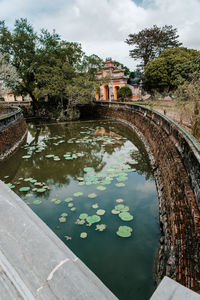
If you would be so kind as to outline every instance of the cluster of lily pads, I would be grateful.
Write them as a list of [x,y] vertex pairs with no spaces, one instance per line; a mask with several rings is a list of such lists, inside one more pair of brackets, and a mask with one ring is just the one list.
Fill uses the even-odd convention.
[[119,216],[121,220],[125,221],[129,221],[133,220],[133,216],[127,211],[129,211],[129,207],[124,205],[125,204],[120,204],[116,205],[114,209],[111,211],[113,215],[114,214],[115,214]]
[[[50,189],[49,186],[46,185],[46,183],[37,181],[37,180],[31,177],[25,178],[21,178],[23,177],[17,179],[19,180],[14,183],[16,184],[8,183],[7,184],[10,189],[12,189],[16,188],[16,185],[20,185],[24,184],[24,185],[19,188],[18,191],[21,192],[29,192],[30,193],[28,194],[25,195],[29,197],[33,195],[31,193],[30,195],[31,190],[32,192],[43,193]],[[35,200],[34,204],[39,204],[42,203],[37,201],[39,200]],[[23,183],[26,183],[26,186],[25,184]]]
[[[90,185],[96,185],[95,189],[100,192],[92,192],[86,196],[91,199],[96,198],[98,193],[106,190],[107,189],[105,185],[110,185],[113,181],[117,188],[122,188],[126,186],[125,182],[128,180],[128,173],[135,171],[132,166],[137,164],[137,161],[131,158],[132,151],[121,153],[116,159],[117,163],[110,165],[106,169],[101,172],[95,172],[94,168],[90,167],[85,167],[83,170],[84,174],[83,177],[78,177],[77,180],[79,186]],[[33,152],[41,152],[47,149],[47,142],[50,140],[54,140],[53,145],[57,146],[63,143],[88,144],[92,145],[96,143],[102,143],[102,146],[111,145],[127,139],[119,136],[96,136],[95,133],[99,126],[95,129],[87,129],[87,131],[81,131],[80,134],[87,135],[78,139],[74,138],[64,141],[64,136],[46,137],[41,141],[36,144],[26,145],[23,148],[27,150],[27,154],[22,157],[24,159],[29,159]],[[96,229],[94,230],[102,232],[107,228],[107,224],[100,224],[101,220],[106,212],[104,209],[100,208],[98,203],[96,203],[91,205],[93,209],[97,209],[95,213],[90,215],[86,213],[81,213],[76,221],[76,225],[82,225],[91,226],[95,223]],[[19,182],[25,182],[28,184],[19,188],[19,192],[29,192],[31,191],[39,193],[43,193],[50,188],[44,183],[39,182],[35,179],[30,177],[31,178],[19,178]],[[127,222],[132,221],[133,217],[129,211],[129,207],[121,203],[125,200],[121,199],[116,199],[117,205],[112,209],[111,213],[117,217],[122,221]],[[71,211],[75,211],[74,199],[83,196],[83,191],[78,191],[73,193],[72,197],[68,197],[61,200],[53,197],[50,201],[57,205],[65,202]],[[84,157],[87,154],[83,152],[70,152],[68,151],[61,155],[66,160],[72,160]],[[127,226],[120,226],[117,231],[116,234],[121,237],[130,237],[132,234],[132,228]],[[58,219],[60,223],[66,223],[69,211],[60,214]],[[61,160],[61,157],[50,153],[44,156],[48,159],[52,159],[55,161]],[[81,238],[87,238],[87,233],[83,231],[80,235]],[[42,204],[41,200],[36,199],[31,203],[36,204]],[[9,188],[15,188],[15,184],[9,183]]]

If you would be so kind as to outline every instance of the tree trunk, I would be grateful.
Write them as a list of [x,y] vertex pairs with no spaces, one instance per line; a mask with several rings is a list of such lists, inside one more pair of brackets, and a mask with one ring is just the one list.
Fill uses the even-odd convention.
[[37,110],[38,112],[38,101],[34,95],[33,96],[32,92],[29,92],[30,98],[31,96],[32,101],[31,106],[32,104],[33,112],[33,113],[35,117]]

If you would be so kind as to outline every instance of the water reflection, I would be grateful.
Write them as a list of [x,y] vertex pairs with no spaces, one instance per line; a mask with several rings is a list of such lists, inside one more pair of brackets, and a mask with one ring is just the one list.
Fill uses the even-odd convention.
[[[159,238],[158,209],[157,195],[147,154],[141,141],[132,130],[118,122],[108,121],[93,121],[91,122],[74,122],[63,124],[29,124],[29,131],[26,143],[10,159],[0,165],[0,178],[6,182],[15,185],[13,189],[48,225],[98,276],[120,299],[148,299],[153,291],[153,278],[154,260]],[[101,222],[107,225],[106,231],[100,232],[95,230],[95,224],[89,226],[74,224],[81,213],[92,215],[96,214],[96,210],[91,206],[97,203],[99,208],[105,210],[105,214],[101,216]],[[118,198],[123,199],[123,203],[127,206],[134,219],[128,222],[122,221],[118,215],[114,215],[110,212],[115,208]],[[132,237],[127,239],[120,238],[116,234],[119,227],[124,225],[131,226],[133,231]],[[67,214],[66,222],[60,224],[59,220],[63,213]],[[80,237],[81,232],[87,232],[88,236],[84,241]],[[73,198],[72,207],[65,201],[69,196]],[[31,189],[27,192],[19,192],[24,185]],[[90,193],[96,194],[95,199],[87,198]],[[96,188],[103,185],[106,189],[102,192]],[[78,192],[82,193],[78,198],[73,195]],[[72,237],[66,241],[65,236]],[[40,193],[38,189],[45,189]],[[22,158],[27,155],[31,158]],[[116,185],[120,183],[121,187]]]

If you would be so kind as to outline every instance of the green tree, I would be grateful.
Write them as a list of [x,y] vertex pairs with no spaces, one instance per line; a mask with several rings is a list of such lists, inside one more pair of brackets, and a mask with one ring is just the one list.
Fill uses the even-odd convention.
[[125,87],[122,87],[119,89],[117,94],[119,99],[123,100],[127,100],[125,99],[128,98],[132,96],[132,90],[127,86],[123,86]]
[[89,77],[86,75],[82,76],[79,76],[73,79],[72,79],[71,83],[66,86],[67,100],[67,115],[68,113],[70,119],[72,119],[75,117],[79,117],[79,113],[77,110],[77,105],[82,105],[91,102],[94,97],[94,91],[97,86],[96,81],[91,81]]
[[15,68],[17,72],[20,79],[21,79],[19,83],[15,88],[15,92],[22,94],[29,94],[32,99],[35,105],[36,100],[33,94],[34,87],[34,75],[35,67],[34,63],[36,54],[36,47],[38,39],[37,36],[32,27],[27,21],[26,19],[19,19],[21,20],[16,20],[13,33],[9,32],[5,26],[4,22],[0,22],[0,48],[1,54],[6,55],[7,59]]
[[144,82],[144,85],[147,90],[157,90],[161,92],[166,91],[174,90],[187,79],[188,79],[190,74],[194,68],[193,67],[197,59],[200,59],[200,51],[179,47],[177,48],[167,49],[162,52],[159,57],[151,61],[145,66],[143,78]]
[[88,74],[90,80],[95,80],[96,76],[96,74],[102,67],[104,62],[103,61],[101,58],[94,54],[90,55],[91,56],[84,55],[81,63],[79,68],[79,72],[84,74]]
[[69,83],[71,79],[75,76],[75,71],[73,67],[67,62],[63,62],[59,59],[51,58],[48,65],[42,65],[36,69],[35,77],[37,82],[37,86],[34,91],[34,93],[37,97],[37,98],[41,100],[45,100],[53,104],[58,104],[60,101],[63,105],[63,99],[66,99],[67,95],[66,91],[66,87]]
[[154,24],[152,28],[146,28],[137,33],[133,34],[129,34],[129,38],[124,41],[130,46],[134,46],[134,49],[129,52],[130,57],[141,60],[143,67],[151,60],[159,56],[162,51],[167,48],[180,46],[182,44],[178,40],[177,30],[171,26],[166,25],[162,27],[158,27]]
[[[55,87],[56,83],[58,88],[58,83],[57,79],[62,79],[62,77],[59,73],[61,68],[65,69],[70,67],[76,70],[81,62],[83,54],[80,44],[63,41],[60,40],[60,36],[53,31],[52,35],[46,30],[42,29],[39,35],[34,31],[32,26],[28,23],[27,19],[20,19],[15,21],[13,32],[10,32],[6,27],[4,22],[0,22],[0,51],[15,68],[20,79],[15,88],[16,93],[24,95],[29,94],[31,97],[34,110],[35,112],[38,107],[38,101],[37,97],[42,98],[42,94],[45,94],[44,90],[47,90],[47,79],[42,81],[42,75],[44,80],[44,74],[48,75],[47,73],[51,74],[52,78],[49,82],[48,89],[51,89],[50,84]],[[58,72],[57,77],[53,75],[52,69],[53,70]],[[43,72],[39,77],[39,71]],[[74,72],[69,71],[69,73],[74,74]],[[42,87],[42,82],[46,83]],[[52,84],[55,79],[55,85]],[[37,91],[41,88],[41,92]]]

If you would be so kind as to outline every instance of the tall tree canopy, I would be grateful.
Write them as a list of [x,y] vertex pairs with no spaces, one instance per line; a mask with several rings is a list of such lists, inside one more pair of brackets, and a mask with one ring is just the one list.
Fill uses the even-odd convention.
[[186,80],[190,82],[190,78],[195,71],[198,71],[200,75],[200,67],[199,63],[200,59],[200,51],[180,47],[177,48],[167,49],[162,52],[159,57],[155,59],[150,61],[145,67],[143,78],[144,80],[145,88],[149,90],[157,89],[161,91],[166,90],[172,90],[176,88]]
[[154,24],[152,28],[146,28],[137,33],[133,34],[129,34],[129,38],[124,41],[130,46],[134,46],[134,49],[130,50],[130,57],[141,60],[143,66],[145,66],[150,60],[155,58],[159,56],[162,51],[167,48],[180,46],[182,44],[178,40],[179,35],[177,35],[177,30],[171,26],[166,25],[162,27],[158,27]]
[[[88,87],[91,84],[95,85],[94,80],[96,70],[101,66],[102,60],[96,55],[87,56],[83,53],[80,43],[72,42],[62,41],[59,35],[54,31],[51,33],[44,29],[41,30],[39,34],[35,32],[33,28],[26,19],[20,19],[15,22],[13,31],[8,30],[4,21],[0,21],[0,52],[4,57],[15,69],[20,80],[17,83],[15,87],[13,85],[14,93],[24,95],[30,94],[35,112],[38,106],[38,100],[44,100],[48,102],[55,103],[60,102],[62,107],[67,105],[71,98],[71,94],[69,94],[69,86],[73,87],[73,90],[78,87],[73,83],[76,77],[88,91]],[[79,101],[81,101],[81,97],[78,97]],[[83,78],[80,81],[80,76]],[[91,81],[88,85],[88,80]],[[85,86],[83,83],[85,79]]]

